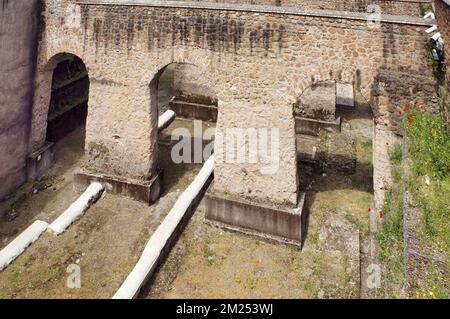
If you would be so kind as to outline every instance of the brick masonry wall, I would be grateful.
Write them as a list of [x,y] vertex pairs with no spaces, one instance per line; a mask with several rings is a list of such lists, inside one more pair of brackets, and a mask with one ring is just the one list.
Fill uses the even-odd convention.
[[36,61],[37,11],[37,1],[25,0],[0,0],[0,200],[12,190],[27,179],[25,166],[28,150],[28,142],[31,118],[33,73]]
[[447,78],[450,82],[450,1],[436,0],[435,5],[436,16],[440,33],[445,43],[445,57],[447,64]]
[[[218,162],[215,168],[214,190],[218,193],[254,201],[292,207],[297,201],[297,175],[295,129],[293,106],[306,88],[319,81],[334,80],[352,84],[369,100],[373,100],[377,77],[384,69],[407,74],[417,74],[425,78],[431,76],[425,51],[427,37],[424,31],[428,26],[415,22],[382,22],[379,28],[369,28],[365,19],[270,12],[253,12],[242,10],[218,10],[199,8],[172,8],[163,6],[86,5],[74,9],[66,7],[71,1],[46,0],[46,17],[40,49],[33,116],[33,145],[39,146],[45,138],[45,116],[48,106],[48,89],[54,56],[62,52],[70,52],[82,58],[88,69],[91,81],[86,142],[86,169],[120,176],[130,179],[147,179],[155,166],[157,151],[157,116],[154,83],[160,70],[172,62],[191,63],[199,68],[219,100],[219,116],[217,126],[220,133],[229,128],[279,128],[279,169],[272,175],[261,174],[262,163],[237,165]],[[67,14],[72,11],[81,15],[81,25],[73,25]],[[395,118],[388,113],[382,120],[395,126]],[[379,105],[373,104],[376,112]]]
[[[206,0],[207,2],[224,3],[245,3],[259,5],[291,6],[298,7],[303,7],[317,9],[324,9],[345,11],[368,12],[369,5],[375,5],[379,6],[383,14],[418,16],[421,14],[421,7],[427,4],[431,4],[431,1],[425,0],[409,0],[397,1],[375,0]],[[185,0],[191,2],[194,0]],[[198,0],[200,2],[205,0]]]

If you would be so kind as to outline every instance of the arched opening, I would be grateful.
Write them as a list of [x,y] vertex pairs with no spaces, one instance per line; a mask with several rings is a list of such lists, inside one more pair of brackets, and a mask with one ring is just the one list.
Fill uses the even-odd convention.
[[86,67],[82,60],[73,54],[64,53],[57,56],[57,64],[53,71],[51,89],[51,97],[48,111],[47,124],[46,140],[54,143],[63,139],[72,133],[78,136],[81,148],[84,149],[84,142],[85,128],[88,109],[89,89],[89,79]]
[[171,63],[158,72],[151,84],[151,90],[152,94],[156,93],[151,102],[157,106],[158,118],[168,111],[176,113],[173,122],[159,129],[158,140],[158,165],[164,172],[164,186],[165,192],[182,191],[194,178],[213,150],[214,136],[218,110],[218,99],[200,69],[196,65],[180,63]]
[[43,68],[38,71],[30,139],[30,147],[32,152],[28,160],[28,176],[30,180],[39,178],[46,174],[52,164],[56,164],[50,174],[55,176],[64,175],[73,175],[84,157],[85,133],[89,93],[89,79],[86,66],[80,58],[72,54],[66,53],[61,53],[52,57]]
[[314,238],[321,227],[317,220],[325,220],[330,213],[343,218],[350,219],[362,230],[368,229],[369,223],[367,211],[371,204],[373,196],[373,143],[374,125],[372,109],[370,104],[352,84],[341,83],[331,80],[316,83],[306,89],[294,105],[294,114],[296,121],[296,136],[301,189],[306,192],[306,206],[311,218],[308,222],[308,230],[309,238]]

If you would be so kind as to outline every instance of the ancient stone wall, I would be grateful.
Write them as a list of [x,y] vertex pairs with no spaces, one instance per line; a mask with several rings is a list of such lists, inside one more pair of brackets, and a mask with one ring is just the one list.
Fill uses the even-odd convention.
[[[295,134],[293,106],[306,88],[319,81],[332,80],[352,84],[370,101],[372,97],[377,75],[383,70],[430,76],[427,57],[424,53],[427,38],[424,32],[431,22],[407,17],[383,17],[378,27],[371,28],[362,14],[315,12],[292,9],[287,13],[274,7],[256,12],[241,6],[232,9],[199,7],[178,7],[156,2],[144,5],[128,5],[123,1],[115,5],[74,1],[47,0],[45,28],[40,47],[33,119],[33,145],[40,146],[46,128],[43,119],[48,109],[48,74],[56,54],[66,52],[76,54],[86,63],[91,81],[86,143],[87,162],[86,169],[115,175],[130,179],[146,179],[154,173],[157,150],[157,117],[154,81],[165,66],[174,62],[193,64],[199,67],[219,100],[219,116],[217,126],[220,132],[235,128],[274,128],[279,130],[279,168],[272,174],[264,174],[261,170],[263,163],[230,163],[216,162],[214,191],[227,196],[243,198],[256,202],[269,202],[282,206],[295,206],[298,196]],[[225,152],[216,147],[216,155],[219,159]],[[78,3],[82,6],[69,6]]]
[[175,66],[174,77],[174,91],[175,96],[178,101],[185,101],[191,103],[195,103],[209,105],[217,105],[217,97],[214,91],[210,87],[208,81],[208,77],[204,77],[204,76],[199,68],[193,65],[187,64],[178,64]]
[[31,118],[32,92],[33,77],[36,60],[36,50],[38,10],[36,0],[0,0],[0,199],[27,179],[25,166],[28,150],[28,141]]
[[[258,5],[268,5],[283,6],[302,7],[316,9],[324,9],[344,11],[368,12],[374,7],[368,7],[372,5],[379,6],[383,14],[418,16],[421,14],[422,6],[430,5],[432,1],[426,0],[396,0],[392,1],[386,0],[205,0],[209,2],[222,3],[233,3],[237,4],[242,3]],[[205,1],[203,0],[185,0],[190,2],[195,1]]]
[[445,43],[445,57],[447,64],[447,78],[449,82],[450,80],[450,22],[450,0],[435,0],[435,6],[436,16],[440,33]]

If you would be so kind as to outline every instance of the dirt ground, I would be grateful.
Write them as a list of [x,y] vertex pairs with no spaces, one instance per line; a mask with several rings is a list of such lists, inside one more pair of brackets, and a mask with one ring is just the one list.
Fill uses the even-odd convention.
[[371,193],[354,188],[351,178],[343,181],[341,175],[332,176],[316,176],[312,188],[309,192],[309,201],[310,217],[308,233],[303,250],[294,247],[271,243],[223,230],[207,224],[204,218],[204,207],[199,207],[164,264],[142,295],[143,298],[292,298],[359,297],[360,290],[359,283],[359,242],[360,230],[365,231],[368,222],[367,209],[371,199]]
[[[344,129],[354,133],[356,140],[355,153],[358,160],[355,174],[331,172],[324,174],[306,166],[301,167],[303,187],[307,194],[308,229],[303,249],[269,242],[220,229],[207,223],[204,218],[204,208],[201,204],[169,255],[153,279],[144,288],[141,298],[279,298],[283,297],[296,298],[357,298],[361,296],[360,241],[367,235],[369,219],[367,210],[372,199],[371,152],[370,132],[372,123],[365,109],[357,111],[364,113],[344,121]],[[201,165],[176,165],[169,161],[169,153],[162,151],[159,164],[164,168],[166,189],[160,201],[151,206],[107,193],[63,234],[57,237],[46,233],[4,271],[0,273],[0,298],[111,298],[136,263],[146,242],[168,212],[179,195],[198,173]],[[40,219],[51,222],[80,195],[73,190],[72,175],[83,162],[83,131],[76,131],[56,145],[56,164],[45,178],[38,182],[26,185],[0,207],[4,211],[0,225],[0,247],[3,247],[35,220]],[[81,272],[81,289],[67,288],[68,267],[71,263],[79,265]],[[183,122],[177,121],[170,129],[183,126]]]
[[84,146],[84,139],[85,133],[83,129],[78,129],[67,136],[55,145],[55,163],[46,176],[35,182],[26,184],[17,191],[7,200],[0,204],[0,248],[4,247],[22,231],[36,220],[42,220],[47,222],[51,222],[69,206],[81,194],[73,189],[73,175],[83,162]]
[[[172,207],[181,192],[198,173],[199,165],[188,166],[165,163],[165,169],[171,174],[166,174],[166,189],[160,200],[152,206],[115,195],[106,194],[63,234],[57,237],[46,233],[0,274],[0,298],[110,298],[120,286],[139,258],[146,243],[152,234]],[[73,188],[72,180],[73,174],[83,162],[83,132],[79,129],[56,144],[56,164],[39,185],[52,185],[37,192],[35,185],[25,185],[15,197],[16,201],[12,204],[16,215],[13,220],[3,219],[0,224],[2,245],[6,246],[13,238],[35,220],[40,219],[51,222],[69,206],[80,195]],[[69,289],[67,285],[68,267],[71,263],[79,265],[81,273],[81,289]]]

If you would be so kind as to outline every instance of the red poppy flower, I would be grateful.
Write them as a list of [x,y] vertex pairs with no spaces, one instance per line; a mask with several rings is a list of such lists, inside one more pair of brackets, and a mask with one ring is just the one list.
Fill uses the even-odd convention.
[[407,119],[409,123],[412,123],[413,121],[409,116],[408,119]]
[[368,210],[369,214],[371,212],[371,208],[369,206]]
[[407,111],[409,107],[409,106],[410,105],[406,104],[403,109],[403,111]]
[[383,217],[383,213],[381,210],[379,213],[380,219],[384,218]]

